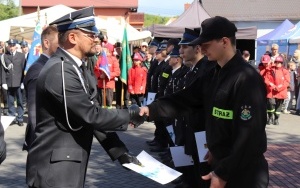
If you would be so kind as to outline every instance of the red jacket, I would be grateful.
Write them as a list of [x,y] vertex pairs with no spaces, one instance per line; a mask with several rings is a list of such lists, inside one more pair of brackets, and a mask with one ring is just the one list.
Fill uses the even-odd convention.
[[287,87],[289,86],[290,80],[290,76],[288,70],[287,70],[284,68],[276,68],[275,67],[271,68],[265,69],[265,74],[264,72],[263,76],[267,89],[267,98],[273,98],[282,99],[286,99],[287,97]]
[[138,66],[135,66],[129,69],[128,80],[128,90],[130,94],[145,94],[146,83],[147,79],[147,68]]
[[[108,79],[105,75],[105,88],[115,89],[115,77],[121,76],[120,75],[120,69],[118,60],[114,56],[110,55],[107,55],[108,65],[110,72],[110,79]],[[94,68],[95,75],[98,81],[98,88],[104,88],[103,81],[104,79],[99,77],[103,74],[104,74],[102,70],[99,69],[99,65],[101,61],[102,56],[99,56],[98,59],[96,66]]]

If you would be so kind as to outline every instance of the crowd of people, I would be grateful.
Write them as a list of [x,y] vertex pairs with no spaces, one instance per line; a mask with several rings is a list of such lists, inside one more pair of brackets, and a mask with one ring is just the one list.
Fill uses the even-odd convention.
[[[289,113],[291,109],[300,116],[299,83],[299,74],[300,50],[296,50],[289,62],[286,57],[278,54],[278,44],[272,44],[272,52],[262,56],[258,70],[253,67],[249,51],[245,50],[242,54],[236,48],[236,26],[224,17],[215,17],[207,19],[201,24],[201,28],[186,28],[180,40],[173,38],[161,41],[154,39],[149,43],[144,42],[139,46],[133,47],[132,66],[127,72],[128,78],[125,83],[121,80],[122,60],[122,45],[119,41],[113,45],[108,42],[108,37],[97,30],[93,16],[93,9],[89,7],[69,14],[53,22],[42,31],[41,38],[43,53],[24,75],[24,71],[28,55],[28,42],[11,39],[6,42],[1,42],[0,50],[1,60],[1,91],[4,105],[3,114],[17,117],[14,123],[23,126],[24,105],[28,110],[28,121],[23,149],[28,151],[26,171],[27,183],[29,187],[83,187],[93,136],[97,139],[113,161],[118,159],[121,164],[130,162],[140,165],[139,161],[131,155],[125,145],[114,131],[127,129],[129,123],[137,127],[145,121],[153,121],[156,128],[153,140],[147,142],[151,152],[160,152],[161,162],[183,173],[182,177],[174,181],[176,188],[217,187],[267,187],[269,179],[268,166],[263,154],[266,150],[266,139],[265,126],[270,124],[279,125],[280,112]],[[175,168],[169,148],[174,146],[184,146],[184,154],[192,157],[193,165]],[[199,159],[195,136],[199,131],[206,131],[208,152],[204,159]],[[155,101],[146,105],[149,93],[155,93]],[[176,136],[172,140],[166,126],[171,126]],[[15,98],[17,102],[17,114],[15,108]],[[115,99],[116,109],[112,107]]]
[[271,53],[267,51],[261,58],[260,63],[258,67],[260,73],[263,78],[266,85],[267,91],[267,104],[268,108],[267,111],[268,117],[267,124],[279,125],[279,118],[281,113],[290,114],[292,109],[296,115],[300,115],[300,103],[299,99],[300,69],[298,61],[300,58],[300,50],[295,50],[294,55],[289,58],[282,54],[278,52],[279,47],[278,44],[272,44],[271,49]]

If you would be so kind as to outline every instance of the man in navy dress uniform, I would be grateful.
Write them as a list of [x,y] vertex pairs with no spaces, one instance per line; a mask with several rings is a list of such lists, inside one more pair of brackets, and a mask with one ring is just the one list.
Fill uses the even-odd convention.
[[26,182],[29,187],[70,187],[75,188],[84,187],[84,183],[94,130],[102,131],[111,130],[126,130],[129,122],[136,126],[143,124],[144,118],[138,117],[139,107],[131,107],[127,110],[107,109],[103,109],[93,103],[91,94],[89,89],[90,85],[89,78],[85,76],[82,60],[94,54],[97,35],[98,31],[95,25],[94,11],[92,7],[88,7],[68,14],[50,24],[57,26],[59,47],[55,53],[51,56],[46,64],[41,71],[37,80],[36,95],[36,111],[37,115],[35,133],[36,137],[32,144],[28,154],[26,170]]
[[23,84],[24,70],[25,62],[26,62],[24,53],[18,52],[17,52],[16,48],[17,40],[15,39],[10,39],[8,42],[8,47],[9,51],[5,54],[4,58],[6,66],[8,70],[6,74],[6,83],[8,87],[8,114],[11,116],[15,116],[16,111],[15,104],[15,97],[17,100],[17,115],[15,123],[16,123],[20,126],[23,126],[23,118],[24,112],[23,103],[23,99],[22,95],[21,90]]

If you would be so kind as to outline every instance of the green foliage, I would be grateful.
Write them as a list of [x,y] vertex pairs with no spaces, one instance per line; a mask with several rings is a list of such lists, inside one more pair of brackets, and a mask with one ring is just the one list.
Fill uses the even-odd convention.
[[19,10],[19,9],[15,4],[13,0],[0,0],[0,20],[3,20],[11,18],[18,16]]
[[171,17],[166,17],[154,15],[146,14],[144,14],[144,27],[146,27],[150,26],[154,24],[166,24]]

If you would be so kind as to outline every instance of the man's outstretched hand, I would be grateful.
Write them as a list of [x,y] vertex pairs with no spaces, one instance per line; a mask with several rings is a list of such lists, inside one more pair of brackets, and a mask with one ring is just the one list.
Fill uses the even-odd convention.
[[130,124],[134,125],[135,128],[139,126],[144,123],[145,119],[143,115],[142,117],[140,114],[140,108],[139,106],[134,104],[135,105],[131,105],[128,109],[128,110],[130,117]]
[[119,163],[122,165],[128,163],[132,163],[137,165],[142,166],[141,162],[134,156],[130,155],[130,154],[126,152],[118,158]]
[[211,182],[210,188],[224,188],[226,184],[226,181],[225,181],[219,177],[213,172],[210,172],[210,173],[204,176],[202,176],[202,179],[205,180],[210,180]]
[[140,107],[140,110],[139,115],[142,116],[149,116],[149,108],[146,106],[142,106],[144,107]]

